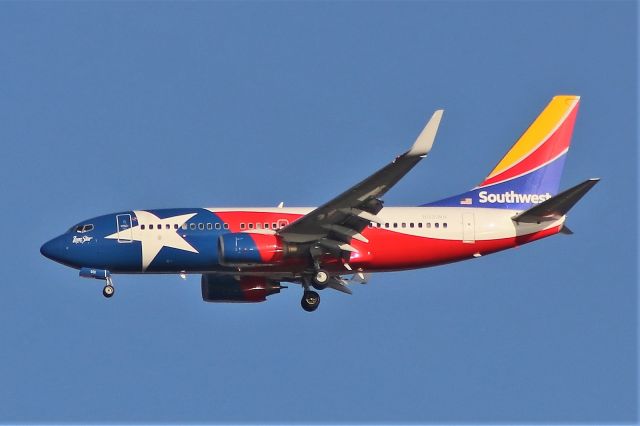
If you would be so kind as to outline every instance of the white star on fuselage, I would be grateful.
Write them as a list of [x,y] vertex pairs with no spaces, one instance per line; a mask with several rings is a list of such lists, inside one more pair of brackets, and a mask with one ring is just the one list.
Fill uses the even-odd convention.
[[[183,224],[197,214],[192,213],[161,219],[149,212],[145,211],[134,211],[137,218],[137,225],[131,227],[132,241],[141,241],[142,249],[142,271],[145,271],[163,247],[169,247],[195,253],[199,252],[187,242],[178,232]],[[127,232],[128,239],[128,231],[121,231],[121,235],[117,232],[104,238],[113,239],[123,238],[123,233]],[[178,224],[179,228],[174,230],[174,224]],[[140,225],[145,225],[145,230],[140,229]],[[154,229],[149,229],[149,225],[152,225]]]

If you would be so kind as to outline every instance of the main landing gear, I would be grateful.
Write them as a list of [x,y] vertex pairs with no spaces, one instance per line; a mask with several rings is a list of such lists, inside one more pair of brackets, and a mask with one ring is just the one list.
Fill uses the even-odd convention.
[[322,290],[326,288],[330,278],[330,277],[326,270],[318,269],[314,274],[312,278],[312,283],[313,287],[317,290]]
[[324,290],[328,285],[331,277],[327,271],[317,268],[313,274],[314,275],[307,275],[303,280],[304,293],[301,301],[301,305],[304,310],[308,312],[312,312],[316,310],[320,303],[320,295],[315,291],[311,290],[311,286],[316,290]]
[[301,305],[304,310],[308,312],[312,312],[316,310],[320,303],[320,296],[317,292],[310,290],[305,290],[301,301]]
[[111,277],[107,277],[105,286],[103,289],[103,296],[106,298],[110,298],[114,295],[115,291]]

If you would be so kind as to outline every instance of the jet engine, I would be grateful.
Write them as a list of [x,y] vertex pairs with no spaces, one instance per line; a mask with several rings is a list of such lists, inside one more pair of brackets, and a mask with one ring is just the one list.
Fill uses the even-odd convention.
[[243,233],[241,232],[224,234],[220,236],[218,242],[219,258],[220,264],[230,266],[246,266],[269,265],[276,264],[282,261],[284,257],[289,255],[292,251],[293,247],[283,241],[280,237],[276,235],[252,233]]
[[247,276],[234,277],[229,275],[207,274],[203,274],[201,280],[202,297],[205,302],[239,302],[252,303],[265,301],[267,296],[278,293],[282,287],[276,282],[269,280],[265,277]]

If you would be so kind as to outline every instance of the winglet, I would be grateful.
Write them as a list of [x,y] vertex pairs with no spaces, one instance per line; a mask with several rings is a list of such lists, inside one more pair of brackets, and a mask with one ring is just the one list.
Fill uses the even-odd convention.
[[406,154],[408,156],[424,156],[428,154],[432,148],[439,125],[443,114],[443,110],[438,110],[433,113],[431,118],[416,140],[412,147]]

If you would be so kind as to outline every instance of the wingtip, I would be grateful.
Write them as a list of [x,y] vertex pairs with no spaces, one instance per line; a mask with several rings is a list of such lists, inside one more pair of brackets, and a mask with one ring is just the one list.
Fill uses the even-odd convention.
[[429,153],[433,145],[438,128],[444,112],[443,108],[435,111],[409,151],[407,153],[408,156],[423,156]]
[[597,178],[592,178],[586,179],[588,180],[583,183],[587,184],[590,188],[592,187],[599,183],[601,179],[599,177]]

